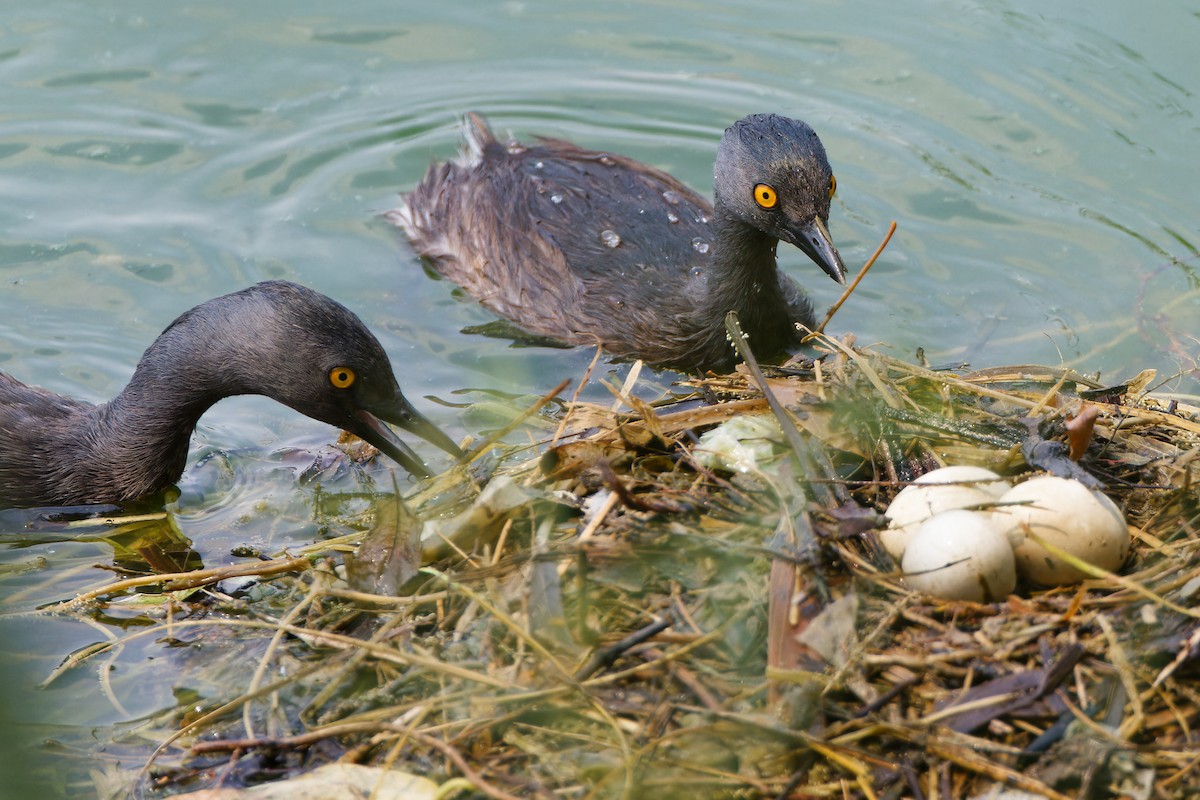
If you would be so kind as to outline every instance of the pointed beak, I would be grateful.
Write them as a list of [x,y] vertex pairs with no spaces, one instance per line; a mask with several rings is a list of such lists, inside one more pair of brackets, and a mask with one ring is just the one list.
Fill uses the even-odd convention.
[[845,268],[841,258],[824,223],[819,217],[815,217],[811,222],[788,231],[792,236],[790,242],[806,254],[832,278],[839,283],[845,284]]
[[371,409],[359,408],[353,414],[360,424],[349,431],[366,441],[397,462],[409,472],[420,478],[428,478],[431,474],[423,460],[384,423],[391,423],[415,434],[457,458],[465,455],[458,445],[431,422],[414,409],[404,396],[398,392],[390,402],[375,404]]

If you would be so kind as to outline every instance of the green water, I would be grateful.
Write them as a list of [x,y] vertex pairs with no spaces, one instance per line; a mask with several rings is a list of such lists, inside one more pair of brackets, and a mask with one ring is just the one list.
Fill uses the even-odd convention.
[[[462,112],[483,110],[499,130],[564,137],[648,160],[707,192],[715,145],[725,125],[748,112],[775,111],[803,118],[821,134],[839,182],[830,228],[850,267],[863,263],[893,218],[900,230],[874,271],[831,327],[908,356],[921,347],[933,363],[1064,363],[1114,382],[1155,367],[1167,390],[1195,398],[1200,350],[1200,194],[1197,190],[1200,13],[1180,2],[1136,8],[1118,0],[1047,4],[951,2],[659,2],[266,3],[133,1],[108,3],[5,3],[0,20],[0,368],[20,379],[97,402],[120,390],[143,348],[179,312],[213,296],[276,276],[300,281],[340,299],[367,320],[391,354],[407,395],[456,438],[471,430],[460,411],[426,401],[466,387],[539,392],[581,373],[591,353],[518,348],[460,331],[492,317],[428,276],[379,215],[422,175],[429,160],[454,155]],[[0,750],[9,755],[11,797],[86,796],[87,773],[114,765],[96,743],[116,724],[172,705],[177,677],[164,657],[160,685],[142,686],[117,707],[104,698],[95,667],[41,690],[34,689],[65,656],[104,634],[67,619],[11,615],[99,580],[91,566],[112,562],[106,546],[43,544],[3,553],[3,564],[45,558],[42,569],[1,582]],[[280,448],[320,448],[333,432],[260,398],[217,405],[203,421],[176,520],[209,566],[232,561],[233,543],[275,548],[313,540],[317,527],[274,524],[310,498]],[[797,251],[781,248],[785,268],[811,288],[818,309],[834,301],[838,289]],[[114,668],[163,655],[149,644],[121,652]]]

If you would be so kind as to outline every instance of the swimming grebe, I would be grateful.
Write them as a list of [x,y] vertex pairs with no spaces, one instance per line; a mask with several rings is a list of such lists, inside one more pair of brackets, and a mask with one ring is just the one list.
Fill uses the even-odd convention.
[[804,122],[772,114],[751,115],[728,127],[716,153],[713,205],[664,172],[621,156],[582,149],[565,141],[544,138],[531,145],[498,142],[482,117],[471,113],[466,119],[467,161],[434,165],[400,207],[385,216],[404,230],[417,253],[492,310],[533,333],[575,344],[598,344],[616,356],[684,369],[729,367],[734,359],[723,324],[726,313],[736,309],[756,355],[768,360],[798,344],[797,323],[812,326],[812,309],[801,287],[776,269],[776,247],[779,239],[797,246],[834,279],[844,283],[844,266],[826,228],[836,182],[817,134]]
[[407,429],[455,456],[463,454],[456,444],[412,407],[400,391],[385,351],[359,318],[345,307],[316,291],[286,281],[269,281],[203,303],[178,317],[144,353],[127,387],[112,401],[96,406],[24,384],[0,372],[0,508],[121,502],[156,493],[176,482],[184,470],[191,434],[203,412],[222,398],[242,394],[263,394],[308,416],[346,430],[366,440],[419,477],[430,474],[422,460],[380,421],[386,421]]

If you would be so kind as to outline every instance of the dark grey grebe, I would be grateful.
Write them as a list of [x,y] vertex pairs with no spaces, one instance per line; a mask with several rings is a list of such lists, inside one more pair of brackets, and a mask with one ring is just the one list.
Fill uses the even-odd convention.
[[844,283],[844,266],[826,228],[836,182],[816,132],[800,121],[769,114],[747,116],[727,129],[716,154],[713,206],[666,173],[621,156],[585,150],[562,140],[540,139],[536,144],[500,143],[479,115],[467,115],[467,163],[435,164],[398,209],[387,214],[438,272],[461,285],[486,307],[534,333],[576,344],[599,344],[614,355],[677,368],[721,368],[734,361],[723,322],[727,312],[735,309],[758,357],[773,358],[798,344],[797,322],[812,326],[812,308],[800,287],[776,269],[776,247],[779,239],[797,246],[834,279]]
[[430,474],[421,459],[382,423],[381,419],[409,430],[457,457],[463,454],[453,441],[415,410],[400,391],[385,351],[359,318],[343,306],[320,293],[292,283],[272,280],[204,303],[179,316],[144,353],[127,387],[112,401],[96,406],[26,385],[0,372],[0,508],[122,502],[158,492],[177,481],[184,469],[191,433],[202,414],[222,397],[261,393],[313,418],[344,429],[368,441],[417,476]]

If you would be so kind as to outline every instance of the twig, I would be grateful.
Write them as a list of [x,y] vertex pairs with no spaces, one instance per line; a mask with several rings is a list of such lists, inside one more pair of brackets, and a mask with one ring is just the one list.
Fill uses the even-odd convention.
[[429,735],[414,731],[410,734],[417,740],[442,752],[480,792],[495,800],[519,800],[519,798],[496,787],[485,781],[479,773],[473,769],[458,749],[449,744]]
[[334,724],[291,736],[273,737],[246,737],[230,739],[195,741],[190,746],[190,751],[194,754],[205,754],[254,749],[291,750],[310,746],[325,739],[348,735],[354,733],[375,733],[392,730],[397,727],[385,722],[370,721]]
[[924,675],[915,675],[901,681],[872,701],[863,705],[850,714],[850,719],[857,719],[865,717],[883,708],[898,696],[920,683]]
[[575,673],[575,680],[582,682],[586,680],[596,673],[614,663],[619,656],[630,649],[648,640],[671,626],[670,620],[660,619],[638,630],[616,642],[597,650],[589,661]]
[[975,751],[968,747],[937,738],[931,738],[926,745],[927,752],[934,756],[947,760],[970,772],[985,776],[997,782],[1014,786],[1050,800],[1070,800],[1069,796],[1056,791],[1035,778],[1001,764],[989,760],[982,754]]
[[97,589],[86,592],[71,599],[41,608],[41,612],[56,612],[106,596],[121,593],[129,589],[163,583],[163,590],[169,592],[190,589],[212,584],[231,577],[262,576],[304,571],[313,565],[308,557],[289,557],[240,565],[235,565],[188,572],[144,576],[121,580]]
[[[682,663],[675,661],[670,663],[670,668],[674,677],[695,696],[698,701],[709,711],[718,711],[723,708],[722,704],[714,694],[694,672]],[[648,663],[653,663],[666,658],[665,652],[655,647],[649,647],[642,651]]]
[[589,380],[594,369],[603,353],[603,349],[597,346],[595,355],[579,381],[550,443],[550,448],[554,447],[562,436],[573,412],[577,406],[579,396]]
[[864,265],[854,279],[847,287],[839,298],[829,310],[819,325],[804,339],[807,340],[823,333],[825,328],[828,323],[860,283],[887,245],[896,229],[898,223],[891,221],[888,230],[877,249]]

